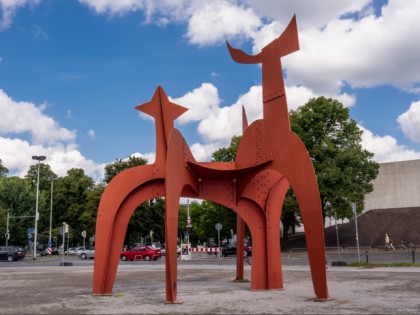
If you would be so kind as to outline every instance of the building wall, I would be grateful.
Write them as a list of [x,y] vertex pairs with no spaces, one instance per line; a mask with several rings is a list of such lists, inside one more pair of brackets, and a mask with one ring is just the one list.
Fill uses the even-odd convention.
[[420,207],[420,160],[409,160],[411,161],[406,161],[383,163],[380,164],[379,173],[377,177],[373,182],[373,192],[365,196],[365,207],[364,212],[375,209],[388,209],[397,208]]

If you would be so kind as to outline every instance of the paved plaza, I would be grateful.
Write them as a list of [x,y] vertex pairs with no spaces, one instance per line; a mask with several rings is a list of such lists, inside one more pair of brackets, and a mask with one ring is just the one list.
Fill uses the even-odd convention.
[[[420,268],[384,268],[364,269],[348,267],[328,267],[328,282],[331,301],[316,303],[308,266],[284,266],[284,290],[264,291],[251,291],[249,282],[234,282],[235,266],[201,265],[180,264],[178,271],[178,299],[184,303],[179,305],[165,304],[165,271],[163,265],[143,264],[120,265],[118,271],[112,296],[95,296],[91,295],[93,271],[93,266],[38,267],[35,263],[30,267],[10,267],[0,268],[0,314],[7,314],[420,314]],[[247,278],[250,274],[250,266],[246,266],[245,271]]]

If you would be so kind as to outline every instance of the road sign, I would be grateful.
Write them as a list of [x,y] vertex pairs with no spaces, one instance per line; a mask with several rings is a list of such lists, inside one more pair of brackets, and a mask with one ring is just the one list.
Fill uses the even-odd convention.
[[222,224],[220,223],[218,223],[215,225],[215,229],[218,231],[220,231],[222,228]]
[[51,247],[52,245],[52,243],[50,242],[48,242],[48,247]]
[[83,238],[86,238],[86,230],[83,230],[82,233],[81,233]]
[[68,233],[69,228],[68,223],[67,225],[64,221],[62,225],[60,228],[60,234],[63,235],[64,233]]

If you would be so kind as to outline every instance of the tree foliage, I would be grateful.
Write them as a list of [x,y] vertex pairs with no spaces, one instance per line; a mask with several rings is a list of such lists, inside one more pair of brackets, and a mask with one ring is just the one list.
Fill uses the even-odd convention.
[[104,183],[99,183],[88,190],[85,203],[84,212],[79,216],[80,222],[80,230],[85,230],[88,238],[95,235],[96,220],[98,207],[100,202],[100,199],[106,187]]
[[[3,237],[6,233],[7,217],[8,212],[10,217],[9,222],[10,244],[27,244],[27,228],[34,226],[35,205],[36,199],[36,191],[29,180],[16,177],[0,177],[0,235]],[[40,193],[39,200],[39,208],[45,207],[46,201],[46,193]]]
[[[69,246],[81,245],[83,241],[81,231],[86,230],[88,238],[95,235],[96,219],[98,206],[106,184],[102,183],[96,184],[89,176],[85,175],[82,169],[70,169],[64,177],[57,178],[48,164],[39,163],[32,164],[24,178],[2,176],[8,171],[0,164],[0,169],[3,173],[0,177],[0,232],[3,237],[6,232],[7,211],[11,217],[20,216],[25,216],[29,218],[9,219],[9,226],[10,235],[9,244],[27,245],[27,228],[34,227],[34,221],[36,198],[36,189],[38,177],[38,166],[39,168],[39,203],[38,240],[42,247],[46,245],[49,234],[50,212],[52,216],[52,239],[58,241],[54,245],[61,245],[62,240],[59,230],[64,221],[70,226],[69,241]],[[154,239],[159,240],[164,239],[164,202],[161,198],[147,202],[139,206],[129,224],[127,231],[127,242],[139,242],[139,236],[149,236],[150,230],[154,231]],[[105,169],[105,176],[109,182],[117,173],[134,166],[146,164],[146,159],[131,157],[126,160],[118,160],[114,163],[108,164]]]
[[344,107],[339,101],[330,98],[320,97],[310,101],[296,110],[290,112],[291,129],[301,138],[305,145],[313,162],[320,192],[324,215],[328,214],[329,209],[336,211],[338,218],[348,218],[352,217],[351,202],[357,202],[359,213],[363,210],[364,195],[372,191],[373,187],[371,181],[378,175],[379,164],[372,160],[373,154],[362,148],[361,141],[362,131],[354,120],[350,118],[349,109]]
[[233,210],[216,203],[208,201],[204,201],[200,204],[195,202],[191,203],[190,211],[191,219],[193,224],[192,235],[192,239],[195,241],[205,241],[209,238],[213,238],[217,240],[218,234],[214,226],[218,223],[222,224],[222,229],[220,233],[222,239],[229,239],[231,236],[231,230],[236,234],[236,214]]
[[[89,176],[85,175],[82,169],[74,168],[67,171],[67,175],[54,181],[53,204],[53,223],[57,226],[61,226],[63,222],[64,222],[70,226],[70,236],[69,244],[74,246],[80,243],[82,239],[81,232],[84,230],[85,224],[82,219],[87,207],[87,198],[91,190],[94,190],[94,182]],[[93,236],[91,233],[88,237]]]
[[241,139],[241,136],[233,136],[230,143],[229,147],[224,147],[217,150],[212,154],[212,159],[213,161],[226,162],[230,162],[235,161],[236,157],[236,155],[239,143]]
[[2,161],[0,158],[0,177],[4,177],[7,176],[9,170],[4,166],[3,167]]
[[[40,163],[39,164],[39,187],[40,191],[46,190],[50,190],[51,181],[50,181],[52,177],[57,177],[55,173],[53,172],[48,164]],[[25,174],[25,178],[29,179],[32,184],[32,185],[36,186],[37,184],[38,164],[34,164],[32,165],[31,165],[26,175]]]

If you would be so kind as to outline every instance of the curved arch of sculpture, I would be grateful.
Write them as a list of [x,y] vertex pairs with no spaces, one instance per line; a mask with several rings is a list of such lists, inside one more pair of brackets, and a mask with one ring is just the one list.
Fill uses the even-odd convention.
[[[96,226],[96,233],[95,237],[101,241],[95,243],[94,279],[93,294],[111,294],[116,271],[119,260],[119,254],[121,251],[128,222],[137,206],[147,200],[160,197],[164,195],[164,182],[158,179],[154,179],[150,176],[153,171],[153,165],[142,165],[130,169],[121,173],[110,182],[103,194],[98,210]],[[128,183],[134,175],[138,180],[134,183]]]

